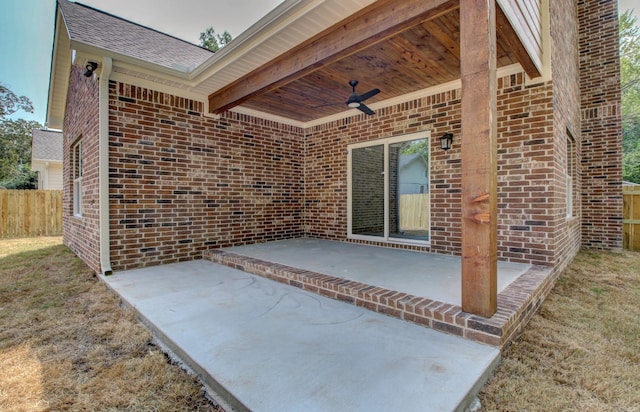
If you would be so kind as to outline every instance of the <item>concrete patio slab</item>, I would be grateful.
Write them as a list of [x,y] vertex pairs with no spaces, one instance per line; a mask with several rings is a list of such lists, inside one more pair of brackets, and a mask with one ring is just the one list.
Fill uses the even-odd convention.
[[227,267],[201,260],[120,272],[102,279],[128,303],[134,307],[160,340],[180,357],[235,409],[259,411],[393,410],[412,411],[446,411],[463,410],[471,401],[499,360],[500,354],[496,348],[442,333]]
[[203,257],[212,262],[257,275],[317,294],[461,337],[503,348],[512,342],[535,313],[553,285],[557,274],[552,267],[534,266],[520,263],[498,262],[497,312],[489,318],[463,312],[461,303],[461,257],[377,246],[310,238],[301,238],[234,247],[210,249],[203,252]]
[[[251,257],[363,283],[459,306],[461,305],[461,260],[459,256],[446,255],[364,245],[352,243],[310,238],[296,238],[255,244],[224,248],[220,250]],[[498,294],[532,266],[532,265],[507,262],[498,262]]]

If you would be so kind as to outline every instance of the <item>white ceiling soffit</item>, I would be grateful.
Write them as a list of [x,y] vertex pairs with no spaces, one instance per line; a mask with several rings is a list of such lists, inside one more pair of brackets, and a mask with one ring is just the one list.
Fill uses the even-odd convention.
[[192,90],[198,93],[209,95],[265,64],[303,42],[374,2],[376,0],[285,0],[283,3],[218,52],[193,72],[195,83]]

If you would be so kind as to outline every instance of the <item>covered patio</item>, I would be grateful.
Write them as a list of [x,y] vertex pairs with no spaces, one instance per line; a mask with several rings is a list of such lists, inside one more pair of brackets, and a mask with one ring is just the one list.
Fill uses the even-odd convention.
[[[344,117],[345,105],[335,95],[348,84],[353,88],[345,109],[356,109],[368,116],[376,115],[373,109],[389,107],[393,103],[411,104],[425,90],[460,88],[460,122],[447,125],[459,133],[461,202],[454,206],[460,214],[459,262],[455,276],[461,295],[455,298],[416,296],[415,289],[403,291],[395,285],[370,285],[357,279],[347,279],[349,283],[326,287],[332,280],[287,273],[292,284],[389,314],[496,345],[505,344],[505,335],[512,334],[510,321],[520,310],[520,304],[498,313],[498,108],[498,69],[507,74],[510,68],[531,78],[541,78],[543,74],[542,44],[543,22],[541,0],[505,1],[429,0],[394,1],[381,0],[372,3],[223,86],[208,94],[208,111],[219,116],[231,109],[249,115],[266,114],[273,120],[302,126],[307,136],[312,136],[311,128]],[[431,131],[410,135],[406,129],[400,142],[386,131],[373,133],[368,141],[348,145],[348,239],[356,239],[362,236],[389,242],[392,232],[400,237],[407,237],[403,230],[390,228],[397,213],[391,211],[395,196],[401,197],[402,176],[392,181],[405,159],[399,159],[397,168],[390,167],[395,156],[403,157],[401,147],[430,145]],[[255,265],[247,260],[256,256],[232,257],[214,251],[207,255],[214,261],[245,267]],[[433,247],[429,237],[432,227],[439,227],[439,215],[419,227],[418,243],[423,240]],[[439,188],[432,165],[423,186]],[[269,261],[252,272],[270,274]],[[372,89],[358,96],[356,89],[359,83],[365,90]],[[475,319],[502,319],[488,324]],[[355,187],[366,193],[363,200],[358,196]],[[371,138],[378,139],[375,148],[369,147]],[[360,154],[367,151],[380,152],[371,156]],[[468,327],[476,322],[483,326],[478,329]],[[414,278],[414,287],[425,279]],[[309,192],[314,184],[304,181]],[[318,153],[315,158],[324,158],[327,153]],[[322,174],[334,169],[326,165]],[[454,139],[450,129],[444,135]],[[381,211],[371,207],[381,203]],[[376,217],[380,224],[373,228]],[[320,271],[321,276],[332,276]]]
[[306,238],[299,238],[264,243],[209,250],[203,254],[206,259],[331,298],[448,333],[502,348],[512,341],[536,311],[555,281],[552,268],[518,263],[498,262],[497,269],[498,308],[496,314],[488,318],[463,312],[461,305],[462,299],[461,258],[456,256],[420,252],[345,242]]

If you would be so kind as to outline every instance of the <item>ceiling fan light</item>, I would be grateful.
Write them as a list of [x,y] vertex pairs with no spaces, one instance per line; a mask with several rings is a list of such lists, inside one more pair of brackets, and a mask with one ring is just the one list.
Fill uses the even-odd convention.
[[352,101],[347,103],[348,107],[353,108],[357,108],[359,107],[361,103],[356,101]]

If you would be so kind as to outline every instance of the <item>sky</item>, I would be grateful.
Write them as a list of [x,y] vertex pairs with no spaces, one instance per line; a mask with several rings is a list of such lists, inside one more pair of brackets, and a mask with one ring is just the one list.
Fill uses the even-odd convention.
[[[0,82],[18,95],[29,97],[34,104],[34,114],[18,111],[11,117],[37,121],[44,125],[46,114],[55,14],[56,0],[0,0]],[[79,0],[79,2],[199,45],[199,34],[209,27],[213,27],[218,34],[227,30],[235,38],[280,4],[283,0]]]
[[[0,0],[0,82],[20,96],[27,96],[33,101],[35,110],[32,114],[20,111],[11,117],[37,121],[44,125],[46,113],[56,0]],[[218,33],[228,30],[232,36],[236,37],[278,5],[283,0],[79,0],[79,2],[174,36],[195,44],[199,44],[199,33],[212,26]],[[635,9],[635,16],[640,16],[640,6],[637,0],[619,0],[620,11]]]

